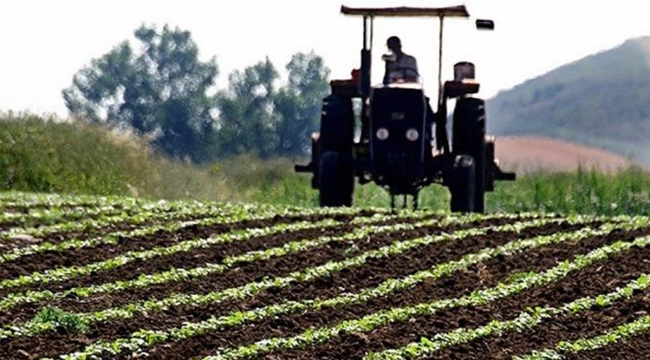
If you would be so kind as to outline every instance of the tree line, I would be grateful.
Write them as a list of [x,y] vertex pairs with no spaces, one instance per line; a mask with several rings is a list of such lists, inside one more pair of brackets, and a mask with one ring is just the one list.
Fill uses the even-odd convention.
[[62,91],[65,104],[74,119],[132,131],[151,139],[152,145],[170,157],[188,159],[198,164],[221,158],[250,152],[264,158],[275,156],[299,156],[307,152],[311,132],[317,129],[322,97],[327,95],[329,71],[322,58],[314,53],[295,53],[286,67],[287,78],[280,87],[280,74],[268,58],[242,70],[237,70],[229,75],[227,89],[215,90],[215,80],[219,73],[216,57],[204,62],[198,59],[199,50],[189,31],[164,26],[160,31],[154,26],[143,25],[134,32],[139,48],[135,49],[128,41],[124,41],[102,56],[93,60],[74,75],[71,86]]

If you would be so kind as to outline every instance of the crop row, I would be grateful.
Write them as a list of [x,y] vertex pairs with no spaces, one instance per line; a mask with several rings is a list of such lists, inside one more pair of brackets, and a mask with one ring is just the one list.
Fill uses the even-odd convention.
[[0,193],[0,208],[5,209],[10,209],[15,208],[26,209],[34,207],[45,207],[49,208],[68,207],[88,207],[119,206],[129,207],[136,206],[146,206],[149,202],[133,198],[114,196],[97,196],[75,195],[45,194],[47,193],[33,193],[9,191]]
[[[207,301],[214,302],[247,298],[272,287],[279,288],[288,286],[296,282],[304,282],[328,276],[335,272],[361,265],[371,258],[382,258],[396,255],[418,247],[437,242],[451,241],[484,234],[488,231],[498,232],[505,231],[515,231],[519,232],[524,229],[558,221],[555,219],[544,219],[497,227],[466,230],[462,230],[449,234],[434,235],[407,241],[397,241],[392,244],[379,249],[369,251],[357,256],[342,261],[332,262],[319,266],[298,271],[287,276],[250,283],[243,286],[209,294],[202,297],[191,296],[177,297],[189,303],[200,304]],[[91,346],[84,351],[85,355],[107,352],[111,353],[117,349],[134,351],[139,348],[172,338],[181,338],[197,335],[223,326],[222,320],[229,324],[237,323],[237,321],[250,321],[250,315],[254,318],[273,315],[278,310],[278,314],[301,310],[310,306],[334,306],[355,300],[345,295],[337,299],[332,299],[318,303],[288,303],[261,309],[254,310],[249,314],[235,313],[226,319],[216,318],[200,323],[190,323],[182,327],[163,331],[142,331],[134,333],[131,338],[121,339],[110,342],[99,342]],[[360,294],[360,299],[376,296],[380,296],[382,292],[389,292],[397,288],[397,281],[390,281],[381,286],[380,290]],[[154,300],[140,305],[158,310],[162,310],[171,304]],[[120,313],[124,316],[130,316],[133,312],[144,311],[137,306],[121,308]],[[418,274],[418,278],[424,278],[423,274]],[[111,313],[101,312],[105,316]],[[587,219],[576,220],[576,223]]]
[[[189,251],[194,249],[207,248],[219,244],[242,242],[252,238],[309,229],[332,228],[342,226],[342,222],[331,219],[317,222],[305,221],[294,223],[281,223],[271,227],[249,228],[212,236],[208,238],[185,240],[171,246],[158,247],[144,251],[131,251],[107,260],[86,265],[52,269],[21,276],[15,279],[7,279],[0,281],[0,289],[29,285],[37,283],[44,284],[51,282],[73,279],[77,277],[104,270],[110,270],[137,260],[144,261],[157,257],[169,256],[176,253]],[[353,219],[351,223],[355,225],[366,225],[399,217],[383,216],[369,218],[361,217]],[[231,218],[224,219],[217,217],[191,223],[203,226],[233,221]],[[188,223],[180,223],[175,226],[167,226],[163,229],[173,233]],[[290,249],[293,251],[317,245],[317,240],[302,246],[298,245]],[[156,226],[157,230],[146,229],[139,234],[152,234],[162,228]],[[110,240],[116,242],[118,237],[112,236],[103,238],[102,242],[105,243]],[[424,224],[436,223],[438,220],[432,220]]]
[[[98,219],[86,219],[79,221],[44,226],[40,225],[28,228],[14,228],[0,232],[0,239],[10,239],[17,235],[29,235],[35,237],[43,237],[53,233],[94,230],[111,224],[130,223],[138,224],[155,218],[162,220],[185,217],[198,218],[230,216],[233,220],[243,220],[263,217],[270,218],[278,216],[300,216],[321,215],[325,216],[352,215],[360,210],[349,208],[305,209],[299,208],[278,208],[273,206],[260,204],[253,205],[245,204],[211,204],[176,202],[156,202],[139,208],[140,212],[133,214],[124,214]],[[386,213],[385,210],[367,210],[371,213]]]
[[[326,244],[332,242],[363,239],[371,234],[411,229],[428,226],[435,224],[447,225],[472,222],[479,218],[475,215],[462,218],[450,217],[440,220],[427,220],[414,224],[398,224],[390,226],[368,227],[362,227],[352,233],[337,237],[326,236],[311,240],[298,241],[262,251],[254,251],[226,259],[218,264],[210,264],[189,269],[173,269],[159,273],[144,275],[132,280],[123,280],[80,288],[74,288],[60,292],[54,292],[47,290],[10,294],[0,300],[0,309],[5,310],[19,304],[31,303],[58,298],[64,298],[72,295],[81,298],[102,293],[109,293],[125,289],[142,288],[153,285],[199,278],[220,273],[234,264],[249,261],[254,261],[272,257],[282,256],[291,253],[299,252],[312,247]],[[540,225],[544,223],[557,222],[561,220],[544,218],[545,219],[528,222],[521,228]],[[490,226],[479,230],[471,230],[463,235],[479,234],[491,230]],[[376,256],[376,254],[366,254],[366,257],[356,259],[354,263],[348,263],[347,266],[361,263],[371,256]],[[402,252],[414,247],[408,242],[399,243]],[[361,219],[354,220],[358,223],[378,221],[378,218],[366,220]],[[414,246],[419,246],[432,241],[421,241]],[[281,225],[276,231],[286,228],[286,225]],[[453,237],[450,235],[442,235],[444,239]],[[201,240],[189,244],[200,245]],[[215,242],[210,239],[204,239],[203,242]],[[165,248],[156,251],[166,253]],[[225,266],[225,261],[233,263]]]
[[[430,315],[442,310],[447,309],[471,306],[479,306],[509,296],[519,293],[529,288],[543,285],[564,278],[569,272],[577,270],[597,261],[602,260],[615,253],[628,249],[633,246],[641,246],[649,242],[650,238],[642,238],[632,243],[618,243],[598,249],[584,256],[579,256],[570,261],[566,261],[553,268],[541,273],[531,273],[508,282],[500,284],[492,288],[476,291],[469,295],[454,299],[446,299],[404,308],[394,308],[374,313],[360,319],[345,321],[334,326],[317,329],[311,329],[295,337],[266,339],[253,344],[235,349],[225,350],[213,359],[234,359],[245,358],[254,354],[264,353],[284,348],[292,348],[327,341],[344,333],[365,333],[387,324],[397,322],[403,322],[418,316]],[[402,349],[371,355],[375,358],[389,358],[393,359],[410,358],[415,354],[421,357],[426,354],[439,349],[439,344],[426,340],[421,343],[411,344]],[[439,265],[438,271],[445,268],[454,267],[453,263]],[[530,240],[548,242],[551,237],[542,237]],[[634,226],[647,226],[647,220],[643,220]],[[448,335],[442,334],[439,339],[447,339]],[[512,243],[504,247],[513,247]],[[465,333],[462,328],[459,333]],[[467,341],[473,339],[467,336]],[[478,255],[473,253],[470,257]]]
[[[459,329],[451,334],[441,334],[433,341],[426,339],[419,343],[410,344],[400,350],[391,350],[378,354],[374,354],[369,358],[376,359],[398,359],[415,355],[421,356],[458,343],[475,340],[478,336],[482,337],[520,327],[522,319],[530,320],[525,327],[532,327],[548,315],[557,315],[562,312],[575,312],[586,309],[594,303],[600,306],[610,304],[606,300],[610,298],[618,300],[622,298],[621,294],[628,296],[638,287],[645,289],[650,285],[648,276],[644,275],[636,281],[631,283],[625,291],[621,290],[606,296],[600,296],[593,299],[579,299],[559,309],[546,308],[536,317],[527,312],[520,315],[517,319],[508,321],[495,321],[486,327],[472,330],[464,329]],[[531,287],[544,285],[562,279],[570,273],[612,256],[635,247],[644,247],[650,244],[650,236],[638,238],[632,242],[618,242],[595,250],[585,255],[576,256],[573,260],[563,262],[554,268],[539,274],[526,274],[509,283],[499,284],[496,288],[476,292],[467,297],[450,300],[443,300],[442,304],[431,310],[438,311],[443,308],[465,306],[477,306],[516,294]],[[643,220],[644,224],[647,227],[647,220]]]
[[[529,355],[513,357],[513,360],[559,360],[564,359],[566,354],[575,354],[594,350],[628,340],[633,337],[650,331],[650,316],[645,315],[632,322],[624,324],[593,337],[580,339],[571,342],[567,341],[559,342],[554,349],[550,349],[538,350]],[[648,281],[647,275],[645,279],[641,278],[636,281],[638,282]],[[600,301],[604,302],[604,298]]]
[[[219,273],[241,263],[259,261],[305,251],[309,249],[337,242],[357,241],[372,235],[409,230],[436,225],[442,227],[465,222],[473,218],[461,219],[454,217],[432,220],[426,220],[412,224],[403,223],[388,225],[372,226],[373,223],[378,222],[385,217],[375,219],[356,219],[351,222],[357,225],[365,225],[345,234],[338,236],[323,236],[313,239],[307,239],[297,240],[277,247],[249,252],[224,258],[219,265],[212,267],[213,273]],[[197,295],[175,294],[162,300],[146,301],[140,304],[133,304],[89,314],[79,314],[87,322],[105,321],[114,318],[128,318],[137,313],[165,310],[172,306],[187,305],[197,306],[216,301],[220,301],[224,299],[218,291],[204,295]],[[17,331],[15,325],[12,331],[16,334],[37,333],[52,327],[53,324],[33,323],[26,326],[27,330]],[[324,224],[317,224],[313,227],[333,226],[337,223]],[[410,214],[409,219],[413,220],[418,219]],[[3,336],[8,336],[9,332],[5,332]],[[247,295],[254,295],[248,291]],[[395,219],[399,217],[389,217]]]
[[[124,214],[99,220],[91,219],[49,226],[43,226],[27,229],[16,228],[0,233],[0,237],[10,238],[18,234],[28,234],[34,236],[44,237],[56,233],[76,232],[91,229],[95,230],[112,224],[129,225],[133,227],[140,225],[146,226],[126,231],[114,231],[91,238],[74,238],[62,240],[57,238],[57,242],[41,241],[35,244],[14,248],[0,255],[0,264],[6,262],[15,260],[23,256],[46,252],[64,252],[80,248],[114,244],[120,239],[151,235],[162,231],[167,232],[174,232],[191,226],[209,226],[219,224],[227,224],[245,220],[252,221],[271,220],[280,216],[290,217],[307,216],[316,212],[295,211],[289,210],[283,212],[257,207],[235,205],[227,206],[191,206],[165,203],[161,203],[158,208],[150,208],[138,214]],[[322,213],[331,216],[352,214],[347,212]]]
[[[539,307],[523,312],[511,320],[493,320],[489,324],[473,329],[461,328],[449,333],[438,334],[432,339],[422,338],[419,343],[413,343],[397,350],[388,350],[383,352],[370,354],[364,358],[368,360],[398,360],[425,357],[441,349],[492,335],[499,335],[507,332],[533,328],[545,320],[570,313],[574,314],[597,307],[606,307],[630,297],[637,291],[644,291],[650,287],[650,278],[647,273],[637,279],[630,282],[625,286],[607,294],[601,294],[597,296],[578,299],[559,307]],[[213,357],[212,359],[234,359],[234,357]],[[648,238],[645,238],[647,244]]]
[[88,218],[103,217],[103,218],[118,215],[124,213],[131,213],[138,212],[140,208],[134,205],[126,208],[107,205],[93,207],[64,207],[31,209],[27,212],[22,212],[6,211],[0,214],[0,225],[21,226],[36,224],[41,225],[67,221],[69,222]]

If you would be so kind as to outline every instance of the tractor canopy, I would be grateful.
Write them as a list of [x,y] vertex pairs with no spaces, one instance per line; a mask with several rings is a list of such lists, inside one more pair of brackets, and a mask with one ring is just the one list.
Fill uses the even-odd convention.
[[436,8],[408,7],[397,7],[375,8],[355,8],[344,6],[341,7],[341,13],[347,15],[351,15],[375,17],[457,17],[469,18],[469,13],[464,5]]

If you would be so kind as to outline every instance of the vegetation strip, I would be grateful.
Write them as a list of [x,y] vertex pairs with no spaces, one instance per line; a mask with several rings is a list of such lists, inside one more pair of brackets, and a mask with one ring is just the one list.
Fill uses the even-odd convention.
[[[184,353],[195,348],[198,343],[211,344],[205,349],[201,350],[202,354],[209,354],[211,350],[234,343],[245,343],[263,339],[279,330],[275,322],[282,324],[291,324],[285,331],[292,333],[301,332],[308,328],[324,326],[332,320],[330,316],[338,309],[357,305],[360,309],[364,304],[380,298],[401,297],[396,292],[411,289],[423,283],[447,277],[455,273],[464,271],[471,266],[501,256],[507,256],[524,250],[528,246],[533,248],[550,243],[578,240],[582,237],[571,233],[561,233],[553,235],[534,236],[526,240],[514,241],[505,245],[466,255],[459,261],[449,261],[401,278],[390,278],[374,287],[366,288],[356,293],[344,293],[328,298],[319,298],[315,295],[309,299],[294,301],[284,301],[276,305],[266,306],[249,311],[235,311],[223,316],[215,316],[203,322],[192,323],[192,328],[197,331],[189,341],[160,344],[150,351],[151,355],[158,351],[165,353],[172,348],[174,353]],[[357,309],[340,309],[340,314],[345,318],[356,317]],[[312,319],[315,323],[300,320],[302,316]],[[343,356],[333,355],[333,358],[347,358]],[[179,338],[171,338],[166,341],[175,341]],[[235,325],[242,326],[235,329],[230,328]],[[389,306],[390,302],[386,301],[384,305]],[[196,357],[200,353],[191,353]],[[213,313],[213,310],[204,310]]]
[[205,215],[224,213],[230,210],[230,208],[221,208],[209,207],[211,208],[188,206],[180,206],[177,204],[170,204],[162,202],[151,207],[142,207],[140,212],[136,214],[129,214],[125,213],[99,219],[86,219],[76,222],[26,228],[15,228],[0,232],[0,238],[10,240],[18,235],[27,235],[35,237],[44,237],[55,233],[62,232],[84,231],[90,229],[95,230],[101,227],[117,223],[129,222],[140,223],[145,221],[150,218],[154,218],[159,217],[163,218],[168,217],[182,216],[186,214],[201,214],[204,210],[208,210]]
[[593,337],[580,339],[572,342],[564,341],[558,343],[554,349],[547,349],[534,351],[529,355],[513,357],[513,360],[560,360],[565,358],[567,354],[576,354],[588,351],[599,349],[619,342],[628,340],[633,337],[650,331],[650,316],[646,315],[641,317],[634,321],[606,331],[599,335]]
[[[257,259],[269,258],[273,256],[281,256],[289,252],[302,251],[312,247],[325,245],[334,242],[359,239],[364,238],[372,234],[392,232],[433,225],[439,222],[442,227],[458,221],[454,218],[448,218],[440,221],[434,221],[429,220],[413,224],[400,224],[370,228],[361,228],[351,233],[341,236],[325,236],[318,239],[295,241],[283,246],[262,251],[256,251],[224,259],[222,265],[226,268],[253,257]],[[223,300],[219,298],[220,292],[213,292],[208,294],[200,295],[174,294],[162,300],[151,300],[92,313],[78,314],[83,321],[90,323],[118,318],[124,319],[133,317],[137,313],[156,311],[163,311],[174,306],[199,306]],[[29,322],[22,328],[26,330],[17,331],[18,327],[14,324],[11,329],[16,330],[15,335],[36,334],[49,329],[49,325],[38,322]],[[583,221],[576,218],[576,222]],[[396,287],[390,291],[396,291]],[[249,296],[255,295],[249,292]],[[9,332],[4,334],[8,336]]]
[[64,207],[123,206],[125,207],[138,206],[147,206],[150,202],[134,198],[115,196],[97,196],[44,194],[9,191],[0,193],[0,209],[9,207],[10,208],[14,207],[28,209],[34,207],[49,207],[53,208]]
[[[228,289],[214,294],[209,301],[213,302],[245,298],[272,287],[280,288],[288,286],[294,282],[301,282],[327,276],[332,273],[348,268],[361,265],[371,258],[382,258],[399,254],[415,248],[436,242],[460,240],[472,236],[482,235],[490,231],[494,232],[509,231],[520,231],[524,229],[554,222],[562,221],[562,219],[544,219],[494,227],[489,227],[457,231],[451,234],[443,234],[405,241],[397,241],[390,245],[366,252],[356,257],[337,262],[332,262],[316,267],[301,270],[283,277],[250,283],[240,287]],[[94,355],[106,352],[115,354],[117,349],[134,351],[140,347],[133,347],[134,343],[149,346],[154,343],[174,338],[184,338],[193,334],[198,334],[219,327],[209,322],[187,324],[183,327],[165,331],[143,331],[134,333],[130,339],[118,339],[111,343],[101,341],[85,349],[83,353],[73,355],[78,356]]]
[[[333,220],[327,220],[316,223],[310,222],[304,222],[276,225],[270,228],[251,228],[218,235],[210,238],[189,240],[167,247],[160,247],[144,251],[131,251],[107,260],[86,265],[52,269],[41,272],[36,272],[29,275],[24,275],[14,279],[7,279],[0,281],[0,290],[18,286],[25,286],[35,284],[46,284],[51,282],[74,279],[74,278],[103,270],[110,270],[137,260],[145,261],[158,256],[167,256],[179,252],[186,252],[196,248],[206,248],[218,244],[244,241],[257,236],[264,236],[291,231],[337,226],[342,223]],[[219,223],[224,220],[217,218],[197,222],[201,225]],[[357,218],[352,223],[363,224],[367,222],[366,218]],[[181,223],[171,228],[171,232],[181,228],[186,224]]]
[[[409,307],[388,309],[358,319],[346,321],[333,326],[316,329],[311,329],[295,337],[266,339],[253,344],[235,349],[224,350],[219,357],[213,359],[229,359],[244,358],[254,353],[259,354],[285,348],[289,349],[298,346],[324,342],[343,333],[363,333],[394,322],[404,322],[415,316],[429,315],[444,309],[471,306],[480,306],[517,293],[531,287],[544,285],[563,278],[570,272],[587,266],[597,261],[605,259],[613,254],[629,249],[635,246],[644,246],[650,243],[650,236],[637,239],[633,242],[619,242],[593,251],[585,255],[575,257],[573,261],[564,261],[554,268],[541,273],[527,274],[508,283],[500,284],[495,287],[474,292],[470,295],[455,299],[445,299]],[[400,354],[407,354],[405,348],[393,351]],[[422,344],[411,345],[407,348],[410,352],[413,346],[422,346]],[[647,224],[645,218],[643,223]]]
[[0,232],[0,239],[10,239],[17,235],[29,235],[37,237],[41,237],[61,231],[70,231],[83,230],[87,228],[96,228],[104,224],[109,224],[126,220],[132,217],[137,218],[140,216],[161,212],[169,212],[192,208],[199,209],[202,207],[175,202],[169,203],[161,200],[160,202],[148,204],[138,207],[140,214],[122,214],[106,217],[99,219],[86,219],[78,222],[25,228],[18,228],[7,230]]
[[[564,262],[541,275],[527,276],[517,280],[511,285],[501,285],[503,289],[501,294],[491,301],[514,294],[506,288],[520,284],[533,283],[543,285],[564,278],[568,273],[585,267],[608,258],[621,252],[629,250],[634,247],[644,247],[650,244],[650,236],[644,236],[632,242],[619,242],[593,251],[586,255],[578,256],[571,262]],[[472,336],[462,343],[472,341],[484,337],[510,329],[512,324],[516,324],[517,319],[503,322],[507,328],[501,328],[501,321],[496,321],[486,327],[482,327],[475,330],[468,330],[460,329],[451,333],[434,336],[434,343],[426,339],[418,343],[413,343],[397,350],[389,350],[375,355],[370,359],[399,359],[401,355],[409,358],[415,354],[424,355],[451,346],[461,344],[457,342],[441,345],[439,341],[458,332],[470,331],[479,337]],[[545,307],[545,309],[559,309],[563,311],[552,310],[549,314],[554,316],[571,312],[570,310],[586,310],[585,304],[597,303],[598,305],[607,304],[607,297],[601,296],[593,297],[594,301],[581,299],[562,307]],[[644,274],[638,278],[636,282],[631,283],[632,289],[625,291],[625,298],[629,298],[635,290],[644,290],[649,286],[648,282],[650,278]],[[485,303],[468,298],[463,306],[479,306]],[[490,328],[495,324],[499,325],[488,332],[484,332],[484,328]],[[518,318],[525,317],[531,312],[522,312]],[[621,288],[612,294],[620,294]],[[518,329],[533,329],[527,326]],[[534,325],[546,317],[540,318]],[[591,299],[590,296],[584,299]]]
[[22,225],[28,224],[32,225],[37,224],[41,226],[47,224],[84,219],[87,218],[115,216],[124,213],[131,213],[141,211],[135,206],[126,208],[122,208],[111,206],[100,206],[96,207],[84,207],[33,209],[26,213],[7,212],[7,211],[0,213],[0,226],[7,226],[18,227]]
[[332,220],[326,220],[317,223],[307,222],[294,223],[289,225],[281,224],[268,228],[253,228],[222,234],[208,238],[187,240],[168,247],[159,247],[144,251],[131,251],[107,260],[86,265],[52,269],[21,276],[14,279],[0,280],[0,290],[21,286],[22,287],[36,284],[40,285],[60,281],[74,279],[78,277],[101,271],[111,270],[137,260],[146,261],[156,257],[161,257],[198,248],[206,248],[214,245],[228,243],[245,241],[258,236],[267,236],[283,232],[334,226],[340,224]]
[[[47,252],[63,252],[75,249],[79,249],[104,245],[114,245],[125,238],[142,237],[155,234],[161,231],[174,232],[193,226],[211,226],[219,224],[234,224],[241,221],[256,221],[271,220],[280,216],[300,216],[296,213],[290,212],[283,213],[263,211],[259,211],[246,207],[239,207],[235,208],[223,207],[197,208],[192,207],[173,210],[168,208],[162,212],[152,212],[139,216],[125,217],[123,221],[138,224],[154,221],[194,218],[196,220],[180,220],[174,223],[168,223],[144,227],[127,231],[119,231],[106,234],[89,239],[81,239],[75,238],[56,243],[46,241],[26,247],[17,248],[0,255],[0,264],[5,262],[14,261],[22,257]],[[201,220],[195,218],[199,217],[206,218]]]
[[[458,284],[459,276],[450,277],[455,273],[464,273],[472,266],[507,256],[513,256],[526,250],[569,242],[575,242],[605,234],[622,228],[613,224],[605,224],[599,229],[584,229],[579,232],[570,233],[566,232],[514,241],[491,249],[487,248],[475,253],[465,255],[461,260],[444,263],[399,279],[388,279],[375,288],[368,288],[354,294],[344,294],[328,299],[305,300],[298,302],[286,301],[282,303],[279,310],[266,312],[268,306],[243,313],[248,315],[238,329],[231,329],[229,324],[224,324],[225,318],[242,316],[241,312],[233,312],[219,318],[214,317],[207,322],[219,321],[221,325],[210,329],[203,334],[198,334],[201,338],[174,344],[163,344],[149,353],[159,350],[164,353],[172,349],[174,353],[183,353],[195,348],[198,343],[207,344],[208,349],[214,349],[234,343],[247,343],[263,339],[271,335],[277,336],[278,324],[292,324],[283,330],[286,337],[303,331],[307,328],[314,328],[346,320],[352,317],[357,318],[392,306],[390,300],[405,297],[411,299],[413,290],[446,277]],[[433,293],[429,298],[414,302],[409,301],[402,306],[410,306],[442,297]],[[347,358],[348,353],[332,353],[325,349],[319,354],[328,353],[334,358]],[[380,298],[387,299],[371,306],[372,311],[363,305]],[[293,353],[288,357],[295,358],[301,357]],[[214,309],[202,311],[214,314]],[[408,295],[396,292],[408,291]],[[449,294],[443,298],[455,297]],[[203,354],[209,354],[209,351],[203,350]],[[440,280],[440,287],[444,286]],[[302,321],[304,316],[308,320]],[[463,288],[459,285],[458,291]],[[336,348],[337,344],[330,347]],[[291,316],[282,315],[295,314]]]
[[390,360],[420,358],[431,354],[441,349],[468,342],[493,335],[499,335],[505,332],[533,329],[545,320],[555,317],[571,314],[575,314],[595,308],[602,308],[610,306],[618,302],[631,298],[635,292],[642,292],[647,290],[650,285],[650,274],[645,274],[632,281],[625,286],[607,294],[603,294],[593,297],[583,297],[559,307],[538,307],[522,312],[515,318],[511,320],[493,320],[489,324],[473,329],[461,328],[451,332],[437,335],[430,339],[424,338],[418,343],[412,343],[400,349],[394,350],[388,350],[378,353],[369,354],[363,360]]
[[[353,215],[359,213],[359,209],[347,208],[305,209],[292,207],[280,208],[269,205],[245,205],[224,203],[220,204],[186,203],[179,202],[169,203],[162,201],[143,208],[145,216],[150,216],[154,213],[160,211],[163,217],[170,216],[166,213],[186,212],[197,217],[220,216],[230,215],[245,219],[249,216],[265,214],[269,217],[295,215],[321,215],[326,216]],[[27,235],[39,238],[55,233],[64,232],[95,230],[100,227],[112,224],[117,224],[135,219],[137,223],[143,222],[140,215],[131,216],[125,214],[100,220],[88,219],[76,222],[29,228],[17,228],[0,232],[0,239],[10,239],[18,235]],[[363,210],[368,213],[388,213],[384,210],[377,209]]]
[[[196,225],[200,222],[197,220],[181,220],[179,228],[174,228],[171,224],[161,225],[152,225],[144,228],[140,228],[127,231],[117,231],[108,233],[104,235],[88,239],[82,239],[74,238],[55,243],[48,241],[44,241],[30,246],[12,249],[11,251],[5,253],[0,256],[0,263],[11,262],[25,256],[37,254],[45,252],[62,252],[89,247],[94,247],[100,245],[109,245],[116,244],[120,238],[126,238],[149,235],[166,229],[179,230],[184,227]],[[149,213],[145,215],[119,217],[126,222],[136,225],[150,221],[156,221],[165,220],[170,221],[192,215],[192,212],[184,211],[169,213]],[[228,217],[220,218],[221,220],[232,219]],[[107,225],[107,224],[94,223],[99,226]],[[215,212],[214,216],[219,216]]]
[[[397,229],[413,229],[415,224],[405,224],[399,226],[395,225],[361,229],[342,237],[322,237],[315,240],[307,240],[286,244],[280,247],[259,251],[254,251],[238,256],[228,257],[219,264],[207,264],[206,266],[189,269],[172,269],[161,273],[142,275],[132,280],[118,281],[95,286],[71,289],[60,292],[53,292],[49,290],[9,294],[0,301],[0,311],[19,304],[36,302],[56,298],[64,298],[71,295],[79,297],[87,297],[95,294],[123,290],[131,288],[140,288],[156,284],[161,284],[174,281],[181,281],[221,273],[235,263],[257,261],[301,251],[333,241],[341,241],[364,237],[374,233],[378,229],[382,231],[389,231]],[[206,243],[211,243],[227,241],[232,237],[236,240],[240,235],[235,234],[197,241],[190,243],[193,247],[202,246]],[[291,229],[296,224],[290,225],[283,224],[271,229],[257,229],[255,236],[267,234],[272,230],[277,232]],[[439,220],[429,220],[416,224],[420,227],[429,226],[439,223],[445,224],[457,222],[456,218],[448,218],[447,222]],[[373,221],[381,221],[380,218],[368,219],[357,218],[353,223],[360,224],[369,223]],[[304,223],[301,228],[313,228],[322,226],[323,224]],[[164,255],[168,253],[167,247],[159,251]],[[253,236],[252,232],[248,231],[249,236]],[[476,217],[469,217],[466,219],[476,219]],[[226,240],[218,240],[222,237]]]

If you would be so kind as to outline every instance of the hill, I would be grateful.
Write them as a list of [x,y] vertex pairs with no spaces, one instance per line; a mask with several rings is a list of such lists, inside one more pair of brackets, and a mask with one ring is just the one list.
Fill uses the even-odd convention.
[[549,138],[530,136],[511,136],[498,138],[496,145],[496,155],[504,169],[526,172],[540,170],[563,171],[572,171],[581,166],[586,169],[594,168],[603,171],[613,171],[626,168],[632,165],[631,161],[619,155],[601,149]]
[[605,149],[650,164],[650,36],[629,40],[616,48],[586,57],[500,93],[488,102],[488,130],[495,135],[530,135],[554,138]]

